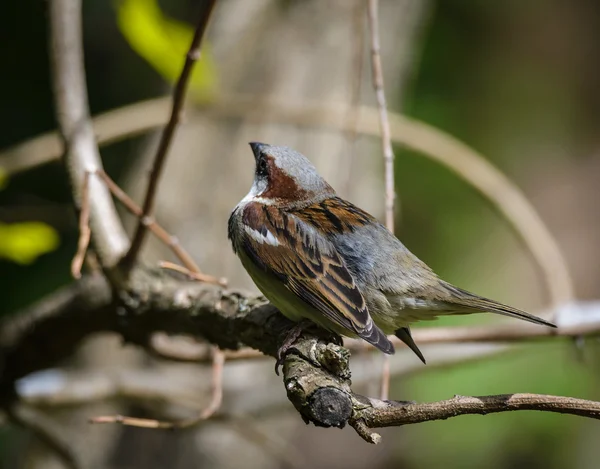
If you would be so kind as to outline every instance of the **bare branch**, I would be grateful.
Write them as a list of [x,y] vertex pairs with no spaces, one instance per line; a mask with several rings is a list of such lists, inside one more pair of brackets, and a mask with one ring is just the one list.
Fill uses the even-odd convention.
[[474,414],[483,415],[502,412],[524,410],[533,410],[575,415],[596,419],[600,419],[600,402],[559,396],[520,393],[512,394],[468,397],[464,396],[457,396],[448,400],[430,403],[402,403],[391,401],[383,401],[359,397],[356,407],[365,406],[353,416],[352,425],[365,426],[356,431],[369,443],[378,443],[368,432],[363,432],[365,428],[376,428],[398,426],[436,420],[443,420],[457,416]]
[[[13,316],[4,320],[0,328],[0,356],[3,360],[3,372],[0,378],[0,389],[12,386],[15,380],[29,373],[52,366],[70,354],[89,335],[104,331],[114,331],[164,357],[186,361],[206,361],[208,356],[205,348],[183,350],[176,344],[155,341],[155,332],[206,338],[226,349],[228,359],[254,358],[259,354],[242,346],[249,346],[273,356],[278,336],[272,325],[263,331],[254,327],[266,310],[275,311],[265,305],[264,300],[222,290],[211,285],[180,281],[155,271],[138,275],[147,279],[124,289],[120,296],[121,306],[114,304],[109,284],[100,276],[87,276]],[[420,344],[463,342],[521,341],[554,336],[571,337],[600,334],[600,317],[588,311],[576,320],[559,319],[559,329],[552,329],[523,324],[519,326],[498,324],[473,327],[436,327],[415,329],[414,338]],[[347,338],[346,343],[352,350],[358,350],[358,343]],[[141,314],[127,314],[130,302]],[[61,334],[61,341],[47,341],[46,337],[52,337]]]
[[168,122],[162,134],[158,149],[153,164],[142,210],[143,214],[137,225],[130,248],[124,260],[124,264],[127,268],[132,267],[144,242],[148,220],[152,217],[158,184],[170,146],[182,113],[189,79],[194,65],[200,57],[202,40],[215,4],[217,0],[207,0],[203,3],[203,8],[182,70],[174,90],[171,114]]
[[[561,325],[559,329],[545,328],[529,324],[520,324],[518,328],[510,324],[495,324],[484,326],[420,327],[412,331],[413,338],[420,346],[436,344],[469,343],[514,343],[558,336],[575,338],[582,336],[600,334],[600,302],[578,303],[573,306],[582,310],[582,318],[573,320],[568,324]],[[207,345],[161,334],[154,334],[149,347],[150,352],[159,357],[175,361],[205,363],[210,361],[210,352]],[[233,351],[225,351],[226,359],[231,361],[252,359],[269,358],[257,350],[246,348]],[[376,351],[374,347],[359,339],[344,338],[344,346],[353,352]],[[389,337],[396,348],[407,347],[401,340],[395,337]],[[564,313],[558,310],[553,312],[560,320]]]
[[81,271],[90,240],[91,234],[89,223],[89,188],[90,172],[86,171],[84,174],[84,179],[82,189],[81,204],[79,218],[79,233],[78,248],[71,265],[71,273],[74,278],[79,279],[81,276]]
[[392,145],[391,133],[384,88],[384,84],[383,73],[380,50],[378,8],[378,0],[368,0],[368,15],[371,34],[371,56],[372,78],[374,88],[377,100],[382,143],[385,166],[385,206],[386,226],[393,234],[394,230],[395,199],[396,197],[394,174],[394,155]]
[[[21,314],[3,327],[0,337],[0,350],[4,359],[4,368],[0,381],[0,394],[7,399],[16,380],[29,373],[47,367],[72,353],[75,347],[87,336],[102,331],[116,332],[129,342],[149,349],[153,334],[160,331],[206,339],[222,348],[233,349],[249,346],[274,357],[285,332],[292,324],[263,300],[220,289],[212,285],[180,281],[153,270],[134,269],[127,280],[115,290],[116,298],[111,295],[111,287],[101,278],[86,277],[52,299]],[[378,420],[368,420],[367,408],[381,409],[385,401],[369,400],[353,394],[350,387],[349,350],[332,343],[334,338],[324,331],[322,337],[304,333],[285,357],[283,372],[285,388],[289,398],[303,416],[318,425],[336,426],[362,419],[369,428]],[[600,319],[589,323],[585,328],[571,320],[571,325],[559,328],[556,335],[597,334],[600,330]],[[507,339],[511,330],[519,330],[514,327],[502,330],[501,338]],[[61,334],[62,341],[50,341],[43,339]],[[464,327],[462,332],[454,337],[466,340]]]
[[83,469],[85,466],[77,454],[72,449],[68,439],[65,435],[64,429],[53,422],[40,412],[29,406],[19,403],[17,403],[5,409],[6,413],[12,422],[30,431],[62,460],[65,466],[71,469]]
[[[526,246],[541,274],[545,288],[555,306],[573,299],[573,284],[566,261],[554,237],[520,189],[497,169],[484,157],[462,142],[442,131],[417,120],[389,112],[392,140],[424,155],[446,167],[481,193],[495,209],[499,211]],[[348,105],[325,104],[306,101],[296,103],[273,100],[263,96],[228,95],[205,106],[205,112],[215,118],[242,117],[246,119],[262,122],[266,121],[315,128],[328,128],[333,130],[348,131],[354,128],[354,121],[348,117]],[[124,107],[101,115],[94,120],[100,143],[114,142],[126,137],[138,135],[164,124],[163,112],[170,106],[167,98],[159,98]],[[45,152],[32,159],[31,165],[55,159],[61,155],[55,151],[57,143],[49,133],[17,146],[0,155],[0,164],[7,172],[24,170],[20,163],[25,151]],[[381,136],[377,110],[364,106],[357,109],[356,130],[362,135]],[[265,112],[256,113],[258,107]]]
[[347,350],[331,343],[326,344],[313,338],[305,337],[294,346],[294,354],[286,357],[284,369],[284,382],[289,398],[305,420],[324,427],[343,427],[348,423],[353,426],[359,435],[369,443],[379,443],[380,436],[369,431],[370,428],[397,426],[447,418],[469,414],[482,414],[518,410],[536,410],[571,414],[600,420],[600,402],[556,396],[521,394],[467,398],[457,397],[451,400],[432,403],[409,403],[368,398],[353,393],[350,388],[349,355]]
[[341,187],[341,194],[348,194],[353,180],[353,171],[355,164],[357,132],[357,125],[358,115],[356,111],[360,103],[362,84],[363,78],[365,22],[365,7],[367,6],[363,0],[355,0],[355,4],[351,11],[351,39],[352,58],[349,70],[349,74],[352,78],[350,89],[350,96],[345,118],[344,130],[346,142],[345,148],[341,149],[339,157],[340,159],[339,168],[344,174],[339,178]]
[[[395,189],[394,159],[385,93],[380,47],[378,14],[379,0],[368,0],[368,16],[371,35],[371,58],[372,80],[377,100],[381,132],[381,136],[385,167],[385,216],[386,226],[390,232],[394,233],[395,203],[396,194]],[[387,399],[389,395],[390,377],[390,360],[389,356],[384,356],[381,378],[381,399]]]
[[211,387],[212,385],[211,394],[211,400],[209,404],[199,415],[196,422],[191,422],[190,426],[202,420],[206,420],[216,413],[222,404],[223,396],[223,370],[226,357],[223,351],[221,351],[218,347],[214,346],[212,348],[212,368]]
[[[95,140],[91,119],[89,114],[83,56],[83,48],[81,28],[81,1],[73,0],[54,0],[49,2],[50,16],[50,55],[52,67],[53,91],[58,122],[64,145],[64,158],[76,201],[81,201],[83,196],[83,187],[86,171],[92,172],[103,167]],[[90,222],[94,244],[103,265],[109,267],[115,264],[127,250],[129,243],[109,194],[105,187],[97,181],[90,180],[89,188],[90,206]]]
[[188,278],[202,282],[212,283],[219,285],[223,287],[227,287],[228,280],[224,277],[218,278],[204,274],[198,271],[193,271],[187,268],[171,262],[167,261],[160,261],[158,265],[160,268],[175,271],[187,276]]

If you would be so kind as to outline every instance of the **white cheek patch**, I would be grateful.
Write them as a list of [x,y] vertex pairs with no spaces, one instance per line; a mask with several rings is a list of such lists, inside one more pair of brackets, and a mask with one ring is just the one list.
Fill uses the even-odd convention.
[[263,198],[259,196],[253,195],[251,190],[251,192],[246,195],[240,202],[237,207],[243,206],[247,205],[246,204],[254,202],[263,204],[264,205],[274,205],[274,200],[270,199]]
[[277,239],[270,231],[266,230],[266,235],[264,235],[260,232],[246,225],[244,228],[247,234],[253,239],[257,242],[261,244],[267,244],[273,246],[279,246],[280,243]]
[[265,180],[255,180],[250,190],[246,196],[242,199],[241,203],[255,202],[259,202],[264,203],[268,201],[259,196],[267,189]]

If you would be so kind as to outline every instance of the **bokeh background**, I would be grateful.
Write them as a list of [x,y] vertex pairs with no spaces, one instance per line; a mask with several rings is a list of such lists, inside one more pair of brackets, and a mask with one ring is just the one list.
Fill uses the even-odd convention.
[[[543,0],[494,2],[475,0],[381,0],[382,53],[389,107],[444,130],[482,153],[525,192],[559,242],[574,281],[577,299],[600,299],[600,218],[598,214],[600,170],[600,4],[593,0]],[[220,0],[209,31],[207,49],[193,81],[188,112],[173,147],[159,194],[158,217],[209,273],[227,276],[235,287],[254,288],[228,246],[225,227],[229,212],[250,186],[253,161],[246,142],[256,140],[292,146],[308,155],[341,194],[383,219],[383,163],[378,139],[312,127],[277,123],[277,116],[258,103],[248,110],[231,97],[243,96],[285,103],[317,102],[334,106],[375,105],[370,79],[365,1],[348,0]],[[600,456],[598,423],[577,417],[525,412],[460,418],[383,431],[383,444],[374,448],[359,440],[352,430],[306,428],[285,398],[284,388],[272,375],[271,359],[248,364],[227,365],[225,410],[245,417],[211,423],[184,434],[87,425],[87,417],[109,411],[165,418],[180,416],[184,410],[160,403],[108,402],[44,409],[59,421],[96,468],[284,467],[405,468],[597,468]],[[58,161],[17,172],[2,165],[13,146],[55,128],[49,71],[46,3],[36,0],[3,3],[0,26],[0,315],[10,315],[69,282],[69,262],[77,246],[77,225],[66,177]],[[478,193],[436,162],[398,146],[396,150],[397,233],[407,246],[446,279],[464,287],[532,311],[541,311],[548,303],[532,260],[506,223]],[[84,1],[85,58],[92,115],[167,94],[180,67],[199,8],[197,0]],[[396,359],[412,365],[394,377],[391,396],[403,400],[434,400],[464,395],[535,392],[600,400],[600,348],[595,337],[577,342],[557,339],[516,346],[499,354],[492,349],[472,349],[461,363],[436,367],[436,357],[451,355],[458,346],[422,347],[434,366],[418,367],[410,354],[399,353]],[[71,373],[117,373],[124,368],[148,371],[180,385],[202,405],[206,398],[208,374],[202,366],[158,363],[108,337],[91,340],[63,368]],[[152,132],[101,147],[106,170],[140,201],[157,138]],[[51,454],[24,430],[8,425],[0,428],[0,467],[60,467]],[[382,361],[379,356],[356,361],[357,373],[376,376]],[[144,253],[148,263],[171,257],[165,248],[151,242]],[[485,323],[497,320],[483,316],[443,319],[442,325]],[[224,98],[232,102],[227,111],[213,112],[210,107]],[[377,393],[377,383],[358,382],[362,392]]]

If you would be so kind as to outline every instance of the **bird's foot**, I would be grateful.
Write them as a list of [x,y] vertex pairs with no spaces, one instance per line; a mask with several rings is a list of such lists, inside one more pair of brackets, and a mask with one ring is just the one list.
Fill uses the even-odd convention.
[[283,342],[279,348],[277,352],[277,359],[275,365],[275,372],[278,377],[279,375],[279,367],[283,365],[283,361],[286,353],[292,346],[300,336],[304,330],[314,325],[313,323],[307,320],[302,320],[294,325],[291,329],[288,330],[285,338]]

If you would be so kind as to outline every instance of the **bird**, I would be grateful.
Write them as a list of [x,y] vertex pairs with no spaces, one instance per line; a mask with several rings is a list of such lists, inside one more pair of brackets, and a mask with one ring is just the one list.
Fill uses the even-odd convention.
[[305,156],[289,147],[249,142],[255,161],[254,181],[249,192],[232,211],[228,223],[228,235],[235,253],[260,291],[282,314],[297,323],[278,351],[278,362],[308,324],[313,323],[338,335],[363,339],[387,355],[396,351],[388,336],[394,334],[407,345],[424,364],[425,358],[412,337],[410,325],[418,321],[435,319],[442,315],[489,312],[512,317],[545,326],[557,327],[550,322],[521,310],[469,292],[440,279],[432,269],[407,249],[402,242],[372,215],[338,196],[333,188],[321,177],[312,163]]

